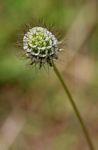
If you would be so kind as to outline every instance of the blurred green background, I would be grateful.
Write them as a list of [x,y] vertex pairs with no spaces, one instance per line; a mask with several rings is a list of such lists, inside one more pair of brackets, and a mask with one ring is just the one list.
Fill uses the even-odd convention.
[[[0,0],[0,124],[1,130],[4,123],[7,118],[13,111],[17,112],[21,111],[25,117],[26,121],[22,129],[18,135],[14,142],[9,149],[14,150],[40,150],[38,149],[47,150],[66,150],[87,150],[87,145],[84,136],[82,133],[80,126],[72,108],[59,82],[52,69],[44,69],[40,70],[37,68],[29,66],[29,63],[21,53],[22,49],[18,48],[16,45],[19,36],[21,36],[23,30],[25,25],[30,23],[37,24],[33,21],[42,20],[47,24],[54,24],[57,30],[66,33],[75,19],[79,12],[81,8],[86,2],[86,0],[15,0]],[[82,50],[80,50],[75,58],[68,68],[64,68],[64,63],[59,61],[59,63],[62,63],[63,72],[61,72],[65,80],[66,80],[74,98],[75,98],[80,111],[84,118],[86,124],[89,130],[94,143],[97,150],[98,144],[98,78],[98,27],[97,27],[86,42]]]

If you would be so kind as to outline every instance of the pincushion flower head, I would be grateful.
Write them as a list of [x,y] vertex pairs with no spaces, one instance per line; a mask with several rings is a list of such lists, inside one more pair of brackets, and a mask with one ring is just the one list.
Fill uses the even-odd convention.
[[55,36],[56,35],[54,35],[45,28],[39,27],[34,27],[30,29],[29,30],[24,36],[23,39],[23,49],[24,49],[26,54],[31,60],[31,64],[39,64],[40,66],[40,68],[43,64],[48,63],[51,67],[52,65],[53,59],[56,59],[59,51],[62,50],[59,47],[59,42]]

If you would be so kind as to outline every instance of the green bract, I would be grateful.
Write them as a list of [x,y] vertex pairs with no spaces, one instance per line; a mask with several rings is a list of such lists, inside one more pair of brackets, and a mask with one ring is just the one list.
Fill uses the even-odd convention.
[[48,63],[51,65],[52,65],[52,62],[54,58],[57,58],[57,54],[59,51],[58,45],[58,41],[54,35],[45,28],[39,27],[35,27],[31,29],[29,29],[29,33],[28,31],[24,36],[23,41],[23,49],[25,50],[26,54],[30,59],[31,57],[32,64],[35,63],[39,63],[40,65],[40,66],[45,63],[47,62]]

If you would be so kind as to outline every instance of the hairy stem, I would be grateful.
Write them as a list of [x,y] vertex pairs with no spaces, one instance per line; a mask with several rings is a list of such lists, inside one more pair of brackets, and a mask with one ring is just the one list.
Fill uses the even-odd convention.
[[64,90],[66,93],[72,106],[79,121],[83,130],[84,134],[88,144],[90,150],[94,150],[94,147],[91,139],[88,131],[85,125],[80,113],[76,105],[70,92],[62,77],[61,78],[61,74],[60,74],[58,69],[57,68],[53,62],[54,73],[55,72],[64,89]]

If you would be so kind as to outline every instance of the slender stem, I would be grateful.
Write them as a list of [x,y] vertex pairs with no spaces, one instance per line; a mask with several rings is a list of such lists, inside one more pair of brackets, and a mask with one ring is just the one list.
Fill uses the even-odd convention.
[[57,68],[53,62],[54,73],[55,72],[61,83],[64,89],[64,90],[66,93],[73,108],[80,123],[84,133],[86,139],[88,143],[88,145],[90,150],[94,150],[94,145],[93,147],[92,141],[90,137],[89,133],[85,125],[80,113],[76,105],[70,92],[68,88],[60,74],[58,69]]

